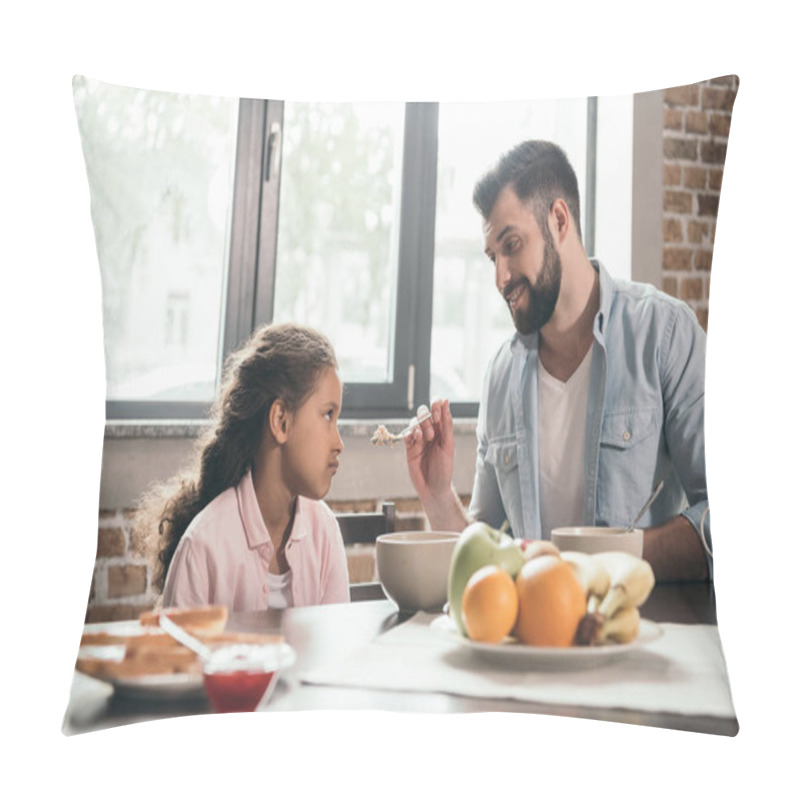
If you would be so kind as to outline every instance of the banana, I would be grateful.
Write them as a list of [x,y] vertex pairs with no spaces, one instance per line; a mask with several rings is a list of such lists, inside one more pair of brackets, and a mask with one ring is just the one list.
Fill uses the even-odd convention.
[[587,613],[591,614],[597,610],[602,598],[608,593],[611,583],[610,575],[604,565],[593,557],[585,553],[572,551],[565,551],[561,553],[562,559],[568,562],[584,590],[587,601]]
[[655,583],[655,579],[652,569],[647,561],[623,552],[594,553],[591,557],[604,567],[610,576],[610,587],[596,610],[609,621],[620,609],[636,608],[646,601]]
[[640,618],[638,608],[634,606],[629,606],[620,609],[615,615],[605,620],[600,628],[597,643],[601,644],[610,640],[619,643],[626,643],[634,640],[638,634]]

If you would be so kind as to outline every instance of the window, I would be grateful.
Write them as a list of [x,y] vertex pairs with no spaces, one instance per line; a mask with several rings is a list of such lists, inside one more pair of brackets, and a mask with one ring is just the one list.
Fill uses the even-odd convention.
[[335,343],[343,379],[349,384],[379,384],[389,382],[393,373],[393,353],[400,219],[404,109],[401,104],[310,104],[286,103],[277,242],[274,321],[304,320],[324,330]]
[[105,355],[109,416],[126,415],[136,406],[165,410],[169,404],[172,416],[194,415],[215,396],[222,327],[221,300],[224,293],[228,266],[229,214],[235,150],[236,102],[219,98],[150,92],[85,81],[75,89],[75,100],[92,192],[92,214],[102,278]]
[[580,179],[584,237],[590,254],[595,237],[614,253],[620,269],[629,273],[630,227],[612,225],[611,217],[630,218],[631,172],[618,167],[631,159],[631,97],[608,103],[591,98],[513,103],[290,103],[150,93],[88,82],[75,91],[92,193],[92,209],[103,281],[109,418],[195,418],[205,415],[216,390],[223,360],[262,322],[295,320],[321,329],[334,341],[345,385],[344,417],[406,416],[435,395],[450,397],[456,414],[475,415],[485,366],[492,353],[513,330],[508,312],[495,290],[491,266],[482,252],[481,222],[470,201],[474,182],[502,151],[525,138],[550,138],[563,145]]

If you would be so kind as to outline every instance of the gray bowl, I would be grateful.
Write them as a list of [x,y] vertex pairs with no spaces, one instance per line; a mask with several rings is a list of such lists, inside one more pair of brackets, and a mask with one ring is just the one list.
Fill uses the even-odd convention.
[[378,577],[387,596],[396,603],[401,612],[412,613],[418,611],[441,612],[446,601],[450,562],[459,534],[455,532],[415,531],[384,534],[376,539],[376,557]]

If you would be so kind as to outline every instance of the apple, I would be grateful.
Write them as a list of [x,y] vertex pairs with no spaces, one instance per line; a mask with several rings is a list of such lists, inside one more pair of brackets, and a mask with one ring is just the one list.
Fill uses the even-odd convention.
[[495,565],[509,573],[514,579],[525,561],[519,542],[509,535],[482,522],[475,522],[466,527],[459,537],[451,559],[448,580],[448,600],[449,612],[462,635],[467,635],[461,612],[461,601],[466,584],[475,571],[487,565]]

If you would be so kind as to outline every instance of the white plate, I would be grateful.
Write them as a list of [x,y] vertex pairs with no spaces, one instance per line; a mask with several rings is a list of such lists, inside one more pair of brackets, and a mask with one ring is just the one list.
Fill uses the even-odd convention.
[[85,670],[81,668],[81,659],[90,659],[94,662],[99,661],[120,662],[125,654],[125,645],[97,645],[79,647],[77,670],[91,677],[111,685],[117,695],[139,699],[149,698],[164,700],[177,700],[204,692],[202,673],[170,673],[125,677],[114,675],[109,671],[94,669]]
[[486,661],[502,666],[532,669],[540,668],[549,669],[583,669],[597,666],[625,655],[657,640],[663,635],[663,629],[656,623],[645,619],[641,619],[638,636],[633,642],[622,644],[609,644],[593,646],[575,646],[563,648],[525,646],[511,639],[499,644],[489,644],[472,641],[460,635],[453,620],[445,614],[432,621],[431,626]]
[[[113,685],[117,694],[132,698],[142,698],[149,697],[164,700],[178,700],[205,693],[203,675],[194,673],[174,673],[170,674],[141,676],[136,678],[106,678]],[[275,666],[275,672],[279,673],[293,665],[296,659],[296,652],[288,643],[282,642],[279,651],[278,662]],[[265,704],[279,681],[273,679],[261,704]],[[237,644],[231,644],[231,649],[237,649]],[[234,665],[238,662],[228,662]]]
[[[114,686],[115,695],[132,699],[182,700],[205,694],[203,675],[199,673],[166,673],[126,677],[115,675],[108,671],[87,670],[83,673]],[[121,662],[125,654],[125,645],[85,645],[79,649],[77,669],[82,672],[80,662],[82,658],[102,661]],[[296,656],[294,649],[284,641],[280,646],[278,670],[286,669],[294,663]],[[236,644],[232,642],[231,647],[235,648]],[[274,680],[270,686],[276,685]]]

